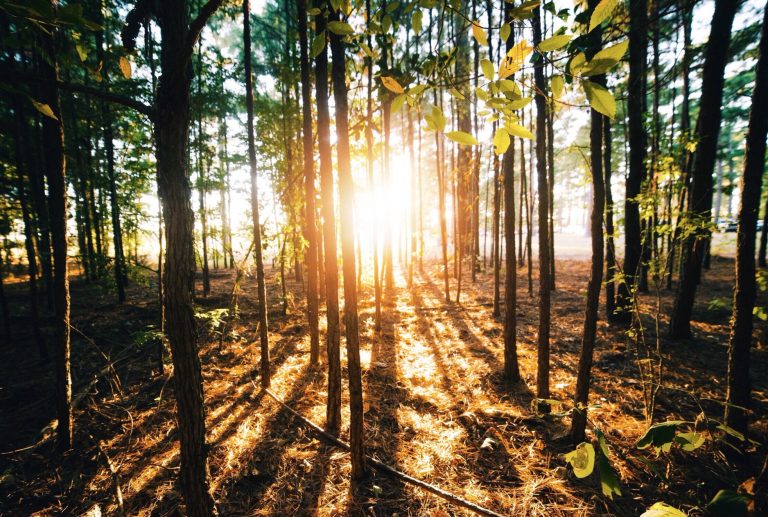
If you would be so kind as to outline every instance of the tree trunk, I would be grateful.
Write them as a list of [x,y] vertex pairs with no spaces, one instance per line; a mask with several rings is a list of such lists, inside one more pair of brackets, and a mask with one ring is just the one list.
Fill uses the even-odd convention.
[[687,216],[684,224],[695,225],[697,229],[682,242],[683,262],[680,277],[680,283],[671,315],[669,335],[674,339],[691,337],[690,323],[697,285],[700,279],[703,259],[710,232],[708,228],[711,217],[713,190],[712,176],[715,164],[718,138],[722,114],[721,106],[724,83],[724,72],[727,62],[732,23],[740,2],[731,0],[716,0],[709,42],[705,52],[699,115],[696,132],[698,140],[692,173]]
[[755,250],[756,228],[760,203],[762,179],[765,166],[766,138],[768,131],[768,6],[765,7],[757,66],[746,143],[743,178],[742,179],[737,240],[736,280],[731,331],[729,343],[725,424],[746,436],[748,431],[748,411],[751,406],[750,393],[750,351],[752,339],[753,310],[756,298],[755,265]]
[[605,230],[606,236],[605,257],[607,278],[606,285],[606,318],[610,321],[615,321],[616,305],[616,286],[615,277],[618,271],[616,265],[615,253],[613,212],[614,208],[611,185],[612,163],[611,164],[612,152],[611,123],[609,118],[603,118],[602,124],[603,128],[603,170],[605,178]]
[[250,22],[249,0],[243,0],[243,16],[244,58],[248,136],[248,150],[251,185],[251,200],[254,254],[257,272],[257,282],[259,313],[260,363],[261,384],[263,388],[269,387],[271,382],[268,331],[268,310],[263,259],[263,254],[258,197],[258,179],[253,124],[254,120],[253,109],[253,83],[251,55]]
[[[341,35],[330,34],[332,57],[332,75],[335,106],[340,199],[341,232],[344,284],[344,310],[350,404],[350,426],[351,476],[354,481],[360,480],[365,474],[364,439],[363,432],[363,398],[362,377],[360,361],[355,256],[354,185],[351,171],[349,141],[347,87],[346,82],[346,62],[344,45]],[[334,12],[329,1],[330,20],[340,20],[339,11]]]
[[[315,60],[317,117],[321,184],[323,226],[323,247],[325,267],[327,330],[326,338],[328,366],[328,396],[326,418],[326,428],[331,434],[338,435],[341,425],[341,380],[338,278],[336,240],[336,227],[332,162],[330,136],[330,121],[328,103],[328,50],[326,44]],[[326,29],[327,21],[325,14],[321,12],[315,18],[316,34],[323,34]],[[315,6],[322,11],[325,5],[324,0],[316,0]]]
[[312,128],[310,63],[308,57],[307,14],[307,0],[298,0],[298,21],[300,52],[300,63],[302,110],[303,152],[304,168],[305,203],[305,237],[308,243],[306,257],[308,279],[307,284],[307,314],[310,333],[310,364],[314,365],[318,363],[319,357],[318,291],[317,236],[317,225],[315,217],[315,182],[314,153]]
[[[535,99],[537,117],[536,126],[536,151],[538,190],[539,260],[539,318],[537,356],[537,397],[543,399],[549,398],[549,346],[550,324],[550,296],[551,290],[549,244],[549,226],[547,221],[549,213],[549,195],[546,156],[545,152],[547,119],[546,108],[544,68],[544,59],[539,59],[534,66],[534,78],[536,90]],[[534,11],[533,22],[533,43],[535,47],[542,41],[541,27],[541,7],[537,7]]]
[[627,323],[632,319],[632,305],[643,253],[642,236],[639,204],[636,199],[640,194],[646,175],[646,144],[647,136],[645,127],[646,99],[645,101],[646,88],[647,26],[648,28],[647,0],[631,0],[630,5],[628,97],[630,101],[628,109],[628,121],[629,161],[626,185],[624,228],[625,232],[623,272],[625,277],[618,287],[616,320]]

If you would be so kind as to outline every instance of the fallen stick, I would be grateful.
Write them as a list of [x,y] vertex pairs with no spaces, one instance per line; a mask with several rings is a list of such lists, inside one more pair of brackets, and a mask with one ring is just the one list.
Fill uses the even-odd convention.
[[[501,517],[501,515],[493,511],[466,500],[458,496],[433,485],[425,482],[401,472],[390,466],[378,460],[365,456],[366,463],[383,473],[419,487],[448,501],[456,505],[467,509],[481,515],[496,517]],[[346,451],[350,451],[350,446],[345,442],[322,429],[322,428],[300,414],[281,400],[272,392],[268,389],[263,389],[266,393],[281,406],[317,433],[323,438]]]

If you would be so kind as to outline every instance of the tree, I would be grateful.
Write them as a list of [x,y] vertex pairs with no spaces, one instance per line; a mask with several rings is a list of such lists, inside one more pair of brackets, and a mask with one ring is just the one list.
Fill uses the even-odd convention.
[[733,20],[740,4],[738,0],[716,0],[708,46],[705,52],[699,114],[696,129],[697,144],[694,158],[685,224],[693,226],[682,243],[682,263],[679,286],[670,318],[669,336],[674,339],[688,338],[691,334],[690,323],[697,286],[700,280],[703,261],[709,238],[713,195],[713,174],[716,157],[718,137],[721,123],[721,107],[725,69],[728,59],[728,48]]
[[755,262],[755,241],[763,175],[765,167],[766,139],[768,132],[768,4],[765,8],[759,50],[746,143],[737,235],[736,281],[728,356],[727,390],[725,410],[725,424],[746,436],[748,431],[748,411],[751,406],[750,397],[750,352],[752,336],[753,311],[756,299]]
[[186,168],[187,144],[190,116],[191,57],[195,43],[207,21],[221,4],[223,0],[210,0],[202,6],[194,20],[188,23],[188,4],[186,0],[170,0],[157,4],[148,0],[139,0],[127,16],[122,36],[124,46],[132,51],[142,22],[147,16],[154,15],[161,29],[161,75],[155,99],[154,126],[157,145],[157,165],[158,185],[165,221],[166,240],[165,311],[167,326],[166,330],[172,353],[181,456],[180,483],[188,515],[195,517],[217,514],[210,491],[205,430],[205,412],[201,368],[197,350],[195,321],[192,292],[193,288],[194,255],[193,238],[194,220],[191,204],[191,186]]
[[[365,474],[363,423],[363,400],[362,377],[360,361],[355,254],[354,187],[351,170],[349,143],[348,110],[345,50],[341,35],[331,30],[330,41],[332,56],[332,76],[335,105],[340,202],[341,235],[344,283],[344,311],[350,405],[350,440],[352,469],[351,474],[353,480],[360,480]],[[339,23],[340,11],[334,9],[329,1],[330,21]]]
[[629,7],[630,11],[629,28],[629,74],[627,91],[630,104],[628,111],[629,166],[626,182],[624,229],[624,257],[623,268],[624,280],[618,284],[616,320],[626,323],[630,321],[632,316],[632,302],[637,282],[636,277],[640,269],[643,251],[641,231],[640,209],[638,200],[646,174],[646,143],[647,137],[645,127],[646,97],[646,81],[647,33],[648,21],[646,0],[631,0]]
[[[593,200],[590,218],[590,228],[592,255],[590,277],[587,289],[587,297],[575,393],[571,432],[571,438],[574,444],[580,444],[584,439],[587,416],[588,397],[591,378],[591,371],[596,334],[600,292],[602,283],[604,253],[603,222],[605,203],[605,190],[606,186],[603,176],[603,124],[605,117],[596,108],[590,108],[590,167],[592,179]],[[596,54],[602,46],[602,29],[598,26],[590,31],[588,35],[591,53]],[[592,82],[604,87],[606,82],[605,75],[601,74],[592,78]],[[589,11],[594,12],[599,0],[590,0],[588,4]]]
[[249,0],[243,0],[243,25],[244,59],[246,94],[248,153],[251,184],[251,201],[254,255],[256,264],[259,316],[260,362],[261,386],[267,389],[270,385],[269,345],[268,336],[268,309],[266,295],[266,286],[264,273],[262,241],[258,197],[258,178],[254,138],[253,119],[253,80],[251,66],[250,12]]
[[[539,261],[539,316],[537,354],[537,397],[544,399],[549,398],[549,355],[551,279],[550,281],[549,230],[548,218],[549,214],[549,196],[546,154],[546,126],[547,122],[544,69],[544,59],[540,56],[534,66],[534,79],[536,92],[534,97],[537,117],[536,122],[536,160],[538,187]],[[533,26],[533,46],[537,46],[542,42],[541,7],[537,7],[534,11],[532,22]]]
[[333,434],[338,434],[341,424],[341,379],[338,277],[336,243],[336,224],[333,187],[334,189],[330,136],[330,117],[328,105],[328,66],[327,33],[327,18],[324,9],[326,3],[322,0],[316,0],[315,8],[319,10],[315,17],[315,30],[319,38],[323,38],[323,49],[315,56],[315,78],[317,113],[317,127],[320,164],[322,216],[323,220],[323,246],[325,267],[326,313],[327,322],[326,339],[328,367],[328,395],[326,419],[326,429]]
[[315,184],[314,153],[312,129],[311,92],[310,66],[308,55],[307,16],[307,0],[298,0],[298,23],[300,50],[300,64],[302,107],[302,123],[304,170],[305,202],[305,234],[307,242],[306,260],[307,264],[307,313],[310,332],[310,364],[317,364],[319,357],[318,302],[317,227],[315,216]]

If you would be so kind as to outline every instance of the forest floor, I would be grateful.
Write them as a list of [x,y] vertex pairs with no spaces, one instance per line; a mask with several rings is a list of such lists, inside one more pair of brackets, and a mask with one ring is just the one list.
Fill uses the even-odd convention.
[[[625,328],[600,321],[593,373],[591,424],[602,429],[611,445],[613,462],[620,475],[622,495],[606,500],[595,477],[576,479],[562,456],[573,448],[565,436],[571,420],[533,414],[538,310],[536,277],[529,297],[525,269],[518,270],[518,344],[523,383],[510,389],[501,382],[503,350],[502,321],[492,316],[493,275],[482,271],[474,284],[465,281],[460,304],[445,303],[439,266],[432,264],[408,286],[401,272],[395,289],[385,296],[382,333],[374,333],[372,289],[366,287],[359,297],[367,453],[395,468],[504,515],[637,515],[658,500],[696,514],[720,488],[734,488],[761,471],[766,448],[759,445],[745,474],[736,474],[713,439],[691,454],[675,450],[658,458],[633,446],[647,428],[633,341]],[[116,486],[120,489],[127,515],[176,515],[183,505],[175,485],[179,462],[171,377],[158,373],[156,348],[146,330],[159,319],[155,284],[131,284],[126,304],[117,304],[115,294],[101,285],[72,280],[73,374],[75,402],[75,449],[61,456],[52,451],[52,367],[39,364],[24,315],[25,284],[10,285],[15,343],[0,354],[0,515],[88,515],[116,514]],[[465,515],[464,511],[425,491],[373,471],[360,490],[350,494],[348,454],[328,444],[259,389],[254,277],[246,277],[239,303],[240,317],[222,343],[213,325],[229,305],[234,272],[214,270],[211,295],[199,299],[201,345],[212,485],[221,515]],[[648,343],[655,343],[653,315],[658,313],[665,373],[654,422],[672,419],[694,421],[702,409],[712,418],[721,418],[734,265],[732,259],[714,257],[697,296],[693,340],[673,343],[663,338],[673,294],[666,290],[640,298]],[[321,426],[325,420],[325,370],[309,368],[309,345],[302,284],[288,278],[288,314],[283,316],[279,285],[273,270],[268,271],[273,392],[295,410]],[[552,298],[551,397],[568,405],[573,393],[582,331],[588,263],[582,259],[557,261],[557,288]],[[754,440],[768,441],[768,352],[761,322],[753,354]],[[656,474],[642,459],[656,465]]]

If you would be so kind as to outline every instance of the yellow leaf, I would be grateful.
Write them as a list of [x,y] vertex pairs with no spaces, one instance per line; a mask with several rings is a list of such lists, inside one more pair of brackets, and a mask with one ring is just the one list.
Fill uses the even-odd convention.
[[391,110],[393,114],[398,113],[403,106],[403,105],[406,100],[407,96],[406,94],[400,94],[393,99],[391,106]]
[[581,70],[586,64],[586,55],[582,52],[577,53],[571,60],[569,69],[572,76],[576,76],[580,74]]
[[562,75],[557,75],[551,78],[551,89],[554,99],[559,99],[562,94],[564,87],[564,79]]
[[545,52],[557,50],[563,47],[569,43],[573,36],[568,34],[563,34],[550,37],[541,42],[538,47],[540,51]]
[[497,155],[504,154],[508,148],[510,144],[510,137],[508,132],[502,127],[497,129],[493,139],[494,151]]
[[119,67],[123,75],[126,79],[130,79],[132,74],[132,70],[130,62],[124,55],[119,58]]
[[29,99],[37,111],[46,116],[54,120],[58,120],[58,119],[49,105],[44,103],[39,102],[33,99]]
[[474,37],[480,45],[484,46],[488,46],[488,40],[486,31],[481,27],[477,21],[472,21],[472,33]]
[[499,73],[499,77],[503,79],[512,75],[521,69],[527,56],[532,52],[533,48],[528,44],[526,40],[521,40],[509,51],[500,66]]
[[618,0],[601,0],[599,4],[595,8],[591,16],[588,32],[592,31],[610,16],[615,9],[618,3]]
[[589,103],[591,107],[600,113],[612,119],[615,117],[616,108],[616,104],[612,94],[603,86],[588,80],[583,80],[582,84]]
[[399,94],[404,93],[404,89],[398,82],[398,81],[391,77],[385,76],[381,76],[380,79],[385,88],[394,93]]
[[455,142],[462,145],[478,145],[478,142],[474,136],[468,133],[461,131],[452,131],[445,133],[446,137]]
[[480,65],[482,72],[486,79],[493,80],[495,71],[494,70],[494,65],[489,59],[483,59],[480,61]]
[[581,76],[590,76],[599,75],[607,72],[615,66],[624,56],[628,48],[628,39],[617,44],[604,49],[597,53],[587,65],[583,68]]
[[511,135],[532,140],[534,139],[534,136],[528,129],[521,125],[514,123],[510,123],[505,126],[506,131]]

